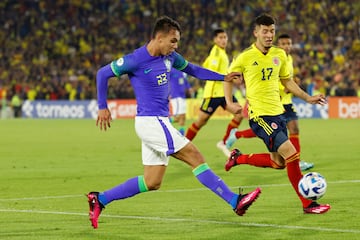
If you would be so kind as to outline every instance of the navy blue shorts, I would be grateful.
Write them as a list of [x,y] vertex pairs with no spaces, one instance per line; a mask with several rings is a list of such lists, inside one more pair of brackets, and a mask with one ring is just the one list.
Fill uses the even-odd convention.
[[[202,104],[200,108],[201,111],[211,115],[215,112],[218,107],[221,106],[225,111],[226,106],[226,102],[225,97],[217,97],[215,98],[204,98]],[[233,95],[233,102],[238,102],[237,100]]]
[[285,104],[287,105],[283,105],[285,109],[285,113],[284,111],[283,115],[285,118],[286,122],[288,122],[292,120],[298,120],[298,117],[294,107],[293,104]]
[[276,152],[281,144],[288,140],[288,133],[285,119],[283,115],[276,116],[260,116],[249,120],[249,124],[251,128],[258,137],[262,139],[270,152]]

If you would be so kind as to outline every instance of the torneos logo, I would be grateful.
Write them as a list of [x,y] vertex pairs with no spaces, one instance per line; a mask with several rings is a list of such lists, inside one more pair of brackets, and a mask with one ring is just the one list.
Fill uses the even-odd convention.
[[41,103],[37,103],[35,106],[36,112],[39,118],[84,118],[85,114],[84,106],[80,105],[45,105]]
[[23,116],[30,118],[84,118],[86,114],[86,103],[81,101],[74,102],[68,101],[25,101],[22,107]]

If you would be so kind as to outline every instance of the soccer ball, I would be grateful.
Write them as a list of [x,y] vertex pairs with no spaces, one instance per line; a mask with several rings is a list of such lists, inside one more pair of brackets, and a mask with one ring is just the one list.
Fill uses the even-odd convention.
[[300,193],[304,198],[312,200],[317,200],[321,198],[325,193],[327,188],[327,183],[324,177],[320,174],[316,172],[309,172],[302,177],[298,184],[298,189]]

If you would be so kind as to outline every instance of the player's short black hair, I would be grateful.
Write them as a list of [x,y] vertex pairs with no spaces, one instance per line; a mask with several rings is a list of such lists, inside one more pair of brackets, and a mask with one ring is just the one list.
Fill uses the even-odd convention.
[[273,17],[270,15],[266,13],[264,13],[262,14],[257,17],[256,16],[255,22],[255,26],[254,27],[262,25],[267,26],[271,26],[269,25],[275,24],[276,21],[275,21],[274,17]]
[[156,20],[152,33],[152,37],[155,38],[155,35],[159,32],[169,33],[170,31],[170,30],[174,29],[180,32],[181,34],[181,30],[180,25],[178,22],[171,18],[167,16],[161,16]]
[[279,35],[277,39],[279,40],[280,39],[290,39],[291,38],[290,35],[289,35],[285,33],[280,35]]
[[221,28],[218,28],[214,30],[212,36],[213,34],[213,38],[215,38],[218,34],[223,33],[225,33],[225,30]]
[[291,39],[290,35],[289,35],[285,33],[284,34],[280,34],[277,38],[277,41],[275,42],[279,42],[280,39]]

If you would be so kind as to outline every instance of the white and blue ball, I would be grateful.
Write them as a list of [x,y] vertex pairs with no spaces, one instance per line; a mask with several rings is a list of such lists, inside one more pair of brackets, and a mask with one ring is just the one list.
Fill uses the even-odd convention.
[[300,193],[304,198],[312,200],[317,200],[321,198],[326,193],[327,185],[326,179],[320,174],[316,172],[309,172],[302,177],[298,184],[298,189]]

